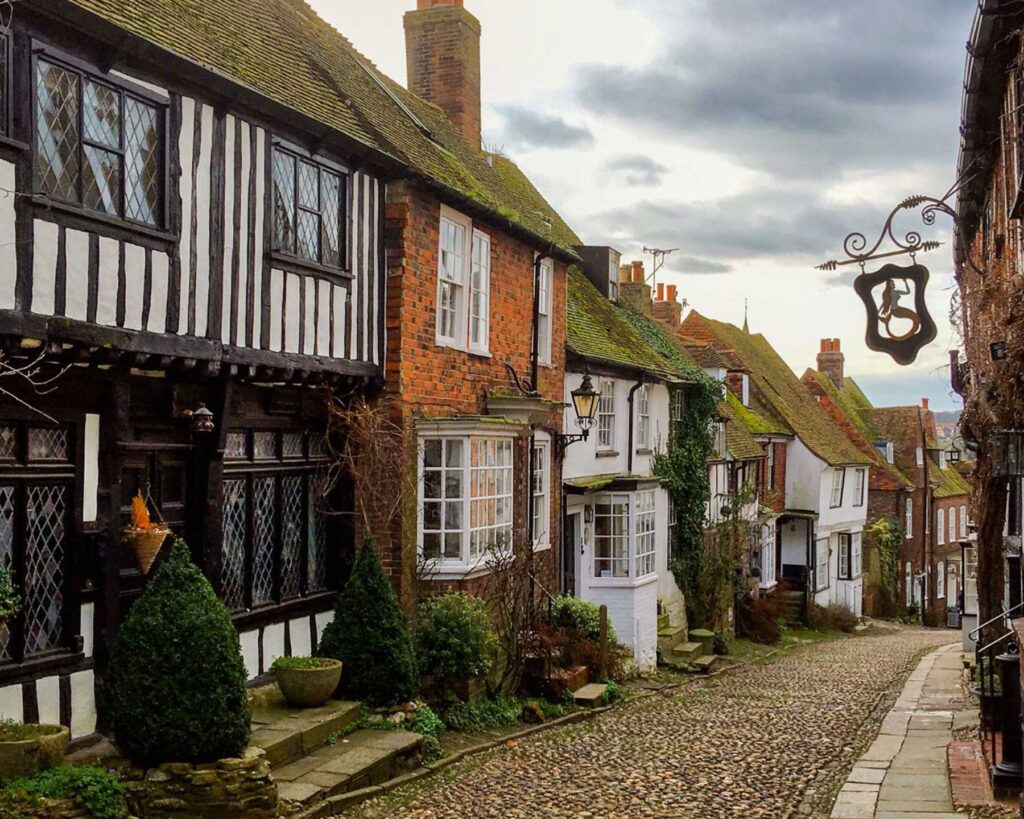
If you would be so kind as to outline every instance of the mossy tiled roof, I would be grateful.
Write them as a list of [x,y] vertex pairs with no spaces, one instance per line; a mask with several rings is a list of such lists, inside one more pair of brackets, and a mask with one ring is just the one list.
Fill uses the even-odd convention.
[[[417,97],[377,70],[344,36],[318,16],[303,0],[68,0],[73,4],[163,49],[179,55],[322,124],[377,154],[405,165],[414,177],[423,177],[488,210],[499,225],[504,221],[560,248],[572,258],[579,239],[511,161],[468,145],[458,129],[439,108]],[[403,110],[403,106],[419,120],[419,124]]]
[[644,371],[668,380],[682,380],[683,372],[678,365],[660,354],[647,342],[627,316],[628,310],[611,302],[601,294],[578,268],[571,266],[568,275],[567,346],[570,351],[583,358]]
[[913,481],[893,463],[889,463],[873,445],[888,438],[874,423],[870,414],[874,407],[852,377],[843,377],[843,388],[839,389],[830,376],[826,373],[808,368],[803,379],[814,382],[846,419],[862,440],[862,447],[873,460],[878,468],[888,473],[891,479],[904,488],[909,489],[914,486]]
[[730,404],[738,420],[744,424],[750,433],[757,435],[784,435],[789,436],[793,433],[778,419],[752,406],[745,406],[734,394],[729,392]]
[[732,351],[743,363],[749,372],[752,383],[765,405],[783,420],[814,454],[831,465],[859,465],[872,463],[872,459],[858,449],[817,404],[809,391],[762,335],[747,333],[731,324],[715,321],[694,312],[687,320],[701,322],[724,349]]
[[725,401],[719,402],[718,407],[719,414],[727,421],[726,428],[727,447],[730,455],[737,460],[765,458],[765,452],[761,445],[755,440],[747,424],[743,419],[743,414],[752,415],[734,394],[727,390]]
[[971,494],[971,487],[960,473],[951,466],[941,469],[935,457],[929,456],[929,468],[928,473],[930,482],[936,486],[933,491],[935,499],[943,499],[952,497],[965,496]]

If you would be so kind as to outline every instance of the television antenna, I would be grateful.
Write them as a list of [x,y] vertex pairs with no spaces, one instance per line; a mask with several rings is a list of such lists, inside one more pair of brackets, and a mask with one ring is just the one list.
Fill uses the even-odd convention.
[[667,256],[679,250],[679,248],[666,249],[650,248],[645,245],[643,248],[643,254],[652,254],[652,271],[648,279],[653,288],[657,274],[663,267]]

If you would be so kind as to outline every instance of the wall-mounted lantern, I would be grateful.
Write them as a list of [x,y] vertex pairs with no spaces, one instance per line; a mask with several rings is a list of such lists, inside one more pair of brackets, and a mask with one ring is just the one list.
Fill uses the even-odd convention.
[[995,430],[990,435],[993,475],[997,477],[1014,478],[1024,477],[1024,430]]
[[946,459],[948,463],[955,463],[961,461],[961,451],[955,447],[948,450],[946,454]]
[[196,410],[187,411],[184,413],[190,420],[191,432],[201,434],[212,433],[216,428],[213,413],[201,402],[199,406]]
[[589,373],[586,372],[579,387],[571,392],[572,401],[576,417],[576,426],[582,431],[578,434],[570,435],[566,434],[558,435],[556,443],[556,454],[559,459],[563,458],[565,450],[571,444],[588,439],[590,430],[594,423],[598,405],[598,394],[594,389]]

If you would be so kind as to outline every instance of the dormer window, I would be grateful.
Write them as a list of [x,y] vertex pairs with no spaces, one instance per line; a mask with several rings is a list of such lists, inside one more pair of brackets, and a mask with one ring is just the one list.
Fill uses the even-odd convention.
[[890,464],[894,462],[894,446],[892,441],[877,441],[874,445],[881,456]]
[[611,301],[617,302],[619,297],[618,266],[614,260],[609,261],[609,273],[608,296]]

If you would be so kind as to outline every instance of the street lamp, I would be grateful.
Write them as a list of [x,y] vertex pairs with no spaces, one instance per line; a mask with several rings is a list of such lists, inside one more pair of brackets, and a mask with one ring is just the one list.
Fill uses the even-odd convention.
[[576,417],[576,425],[582,432],[573,435],[563,434],[558,435],[556,443],[556,454],[559,459],[563,458],[565,449],[573,443],[587,440],[596,416],[599,396],[593,387],[589,372],[585,372],[580,386],[571,392],[572,401]]
[[993,471],[994,477],[1015,478],[1024,477],[1024,430],[996,430],[991,433],[990,437]]

